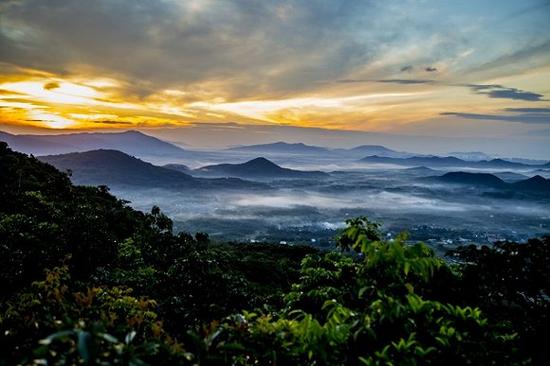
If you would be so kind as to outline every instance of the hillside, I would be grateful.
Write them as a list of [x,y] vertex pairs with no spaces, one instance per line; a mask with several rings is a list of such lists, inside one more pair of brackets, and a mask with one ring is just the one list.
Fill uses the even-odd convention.
[[198,179],[180,171],[154,165],[116,150],[92,150],[92,151],[72,153],[59,155],[39,156],[40,160],[48,163],[63,171],[71,170],[71,178],[75,184],[94,185],[123,186],[137,188],[196,189],[206,189],[215,188],[219,189],[262,188],[266,187],[252,182],[248,182],[238,179]]
[[496,189],[527,193],[546,193],[550,194],[550,179],[546,179],[538,175],[531,178],[520,180],[510,183],[506,182],[502,179],[493,174],[483,173],[457,172],[451,172],[438,176],[434,176],[422,178],[423,181],[427,181],[451,184],[458,184],[476,187],[488,187]]
[[91,150],[93,151],[71,153],[59,155],[39,156],[40,160],[50,164],[63,171],[71,170],[72,174],[71,178],[76,184],[99,185],[132,185],[146,187],[189,187],[193,185],[193,178],[187,174],[156,166],[116,150]]
[[170,169],[181,172],[186,174],[191,175],[192,170],[187,166],[183,164],[167,164],[162,166],[164,168]]
[[159,139],[140,132],[131,130],[126,132],[104,133],[76,133],[52,135],[17,135],[0,132],[0,140],[7,142],[9,146],[18,151],[30,154],[39,155],[47,155],[89,151],[89,150],[108,149],[121,151],[127,154],[143,157],[146,156],[158,156],[183,157],[189,154],[185,150]]
[[539,175],[535,176],[525,180],[521,180],[513,183],[512,184],[516,189],[533,191],[548,192],[550,195],[550,179],[546,179]]
[[0,365],[66,364],[113,365],[275,365],[301,366],[306,365],[359,365],[370,359],[374,365],[399,364],[544,365],[548,355],[545,339],[549,324],[550,238],[534,239],[524,243],[496,243],[494,247],[467,246],[449,254],[452,267],[422,243],[409,243],[403,235],[386,242],[378,225],[364,217],[349,219],[336,240],[338,250],[321,252],[309,247],[212,243],[206,234],[173,233],[172,221],[154,206],[149,213],[138,212],[110,194],[105,187],[74,187],[67,176],[50,165],[0,145],[0,315]]
[[[195,326],[225,317],[246,307],[277,303],[273,300],[289,290],[292,282],[298,279],[300,262],[305,255],[316,252],[314,248],[265,245],[211,245],[206,234],[172,234],[172,222],[154,206],[149,214],[136,211],[103,188],[73,186],[67,176],[48,164],[8,149],[5,144],[0,143],[0,276],[2,283],[0,294],[0,365],[30,364],[44,349],[40,340],[59,330],[67,330],[68,337],[56,340],[48,346],[56,347],[72,337],[68,330],[78,326],[95,346],[80,343],[79,348],[90,351],[90,357],[96,357],[96,347],[100,347],[103,364],[120,364],[110,357],[141,360],[138,365],[176,364],[187,364],[183,352],[171,347],[166,332],[180,339]],[[131,346],[112,341],[115,337],[121,339],[134,330],[139,332]],[[69,356],[72,350],[66,349],[50,357],[50,364],[71,364],[67,359],[53,363],[51,357]],[[170,321],[164,326],[157,321],[158,316]],[[135,345],[139,348],[132,356],[128,350]],[[107,344],[102,343],[103,337],[110,337]],[[81,356],[75,348],[75,360]],[[149,300],[154,294],[155,302]]]
[[496,188],[506,188],[507,184],[503,180],[492,174],[484,173],[455,172],[450,172],[440,176],[427,178],[427,179],[440,182],[447,183],[461,184],[477,186],[484,186]]
[[307,171],[295,170],[281,167],[267,159],[260,157],[241,164],[221,164],[205,166],[193,171],[199,174],[209,176],[222,176],[255,179],[289,179],[312,178],[322,178],[330,176],[326,173],[318,171]]

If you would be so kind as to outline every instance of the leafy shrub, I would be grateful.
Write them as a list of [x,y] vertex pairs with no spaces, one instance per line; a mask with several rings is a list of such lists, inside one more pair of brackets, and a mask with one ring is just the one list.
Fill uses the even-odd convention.
[[434,276],[447,265],[423,244],[406,245],[402,236],[391,242],[380,241],[377,235],[364,235],[375,227],[365,218],[348,222],[348,227],[342,235],[344,242],[343,248],[350,248],[361,255],[356,257],[333,253],[304,258],[301,278],[287,297],[286,308],[270,313],[247,313],[231,318],[206,336],[210,354],[235,364],[335,365],[438,364],[446,363],[467,364],[521,363],[515,357],[513,344],[516,334],[505,328],[489,327],[487,319],[480,309],[425,299],[422,295],[424,289],[429,287]]
[[[159,357],[169,360],[187,360],[191,357],[184,352],[180,344],[166,334],[162,322],[155,311],[156,301],[141,297],[134,297],[129,289],[94,287],[74,292],[68,268],[64,266],[47,271],[45,280],[34,282],[29,291],[20,293],[12,300],[3,305],[3,315],[0,319],[0,327],[3,331],[1,347],[4,361],[23,354],[25,363],[64,365],[84,363],[91,364],[114,363],[139,365]],[[41,339],[37,348],[36,339]]]

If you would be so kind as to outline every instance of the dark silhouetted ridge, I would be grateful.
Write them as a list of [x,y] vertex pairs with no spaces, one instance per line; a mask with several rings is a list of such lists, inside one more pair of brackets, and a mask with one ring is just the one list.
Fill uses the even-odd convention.
[[73,181],[80,184],[133,185],[131,186],[153,187],[157,186],[162,187],[182,185],[188,186],[193,182],[193,178],[186,174],[173,170],[160,167],[154,165],[116,150],[101,149],[84,152],[80,152],[58,155],[43,156],[38,159],[53,165],[60,170],[71,170]]
[[52,165],[59,169],[72,172],[72,179],[76,184],[94,185],[125,186],[139,188],[154,188],[179,189],[183,188],[210,189],[266,188],[267,186],[252,182],[248,182],[240,179],[212,179],[196,178],[177,170],[154,165],[116,150],[99,149],[91,151],[38,157],[39,159]]
[[540,175],[536,175],[536,176],[511,184],[515,187],[523,190],[540,191],[546,191],[550,192],[550,179],[546,179]]
[[503,187],[507,184],[501,179],[492,174],[484,173],[455,172],[450,172],[438,177],[438,180],[443,182],[464,184],[475,185],[480,185],[494,187],[498,188]]
[[225,164],[211,165],[200,168],[194,171],[201,174],[213,176],[228,176],[248,178],[305,178],[317,178],[329,176],[328,174],[320,171],[303,171],[284,168],[263,157],[259,157],[241,164]]

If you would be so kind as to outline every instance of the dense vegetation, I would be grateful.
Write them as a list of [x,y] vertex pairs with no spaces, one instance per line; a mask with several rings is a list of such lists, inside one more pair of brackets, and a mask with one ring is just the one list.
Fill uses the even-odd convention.
[[33,158],[9,150],[5,144],[0,144],[0,271],[2,283],[0,295],[0,365],[26,364],[215,365],[309,365],[544,364],[548,361],[547,332],[549,324],[550,238],[535,239],[526,244],[500,243],[492,247],[464,247],[442,260],[423,244],[408,244],[405,234],[392,241],[382,241],[378,226],[364,218],[352,219],[337,240],[340,251],[321,252],[309,247],[210,243],[207,234],[172,234],[172,222],[156,208],[146,214],[134,210],[111,195],[106,187],[74,187],[66,175]]

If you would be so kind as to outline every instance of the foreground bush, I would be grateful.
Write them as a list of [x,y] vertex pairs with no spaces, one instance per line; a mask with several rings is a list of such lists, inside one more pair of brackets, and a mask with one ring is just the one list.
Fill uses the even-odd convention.
[[340,245],[355,251],[360,256],[354,257],[333,253],[304,258],[301,279],[287,296],[285,309],[269,313],[247,312],[231,318],[207,335],[208,359],[216,358],[232,364],[251,365],[384,365],[497,364],[521,364],[514,348],[516,333],[504,326],[492,326],[480,309],[438,301],[436,276],[456,276],[442,260],[434,256],[433,252],[422,244],[409,246],[404,243],[404,236],[390,242],[380,241],[376,228],[365,218],[350,221],[340,240]]

